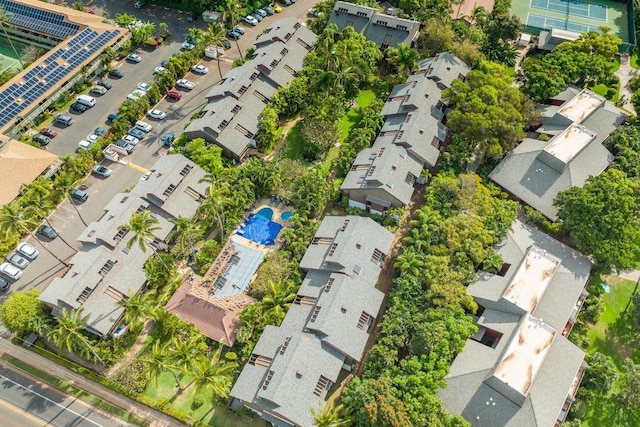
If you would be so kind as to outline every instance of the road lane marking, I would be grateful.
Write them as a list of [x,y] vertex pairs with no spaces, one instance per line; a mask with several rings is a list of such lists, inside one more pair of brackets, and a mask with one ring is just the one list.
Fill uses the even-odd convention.
[[41,426],[45,426],[50,423],[44,421],[28,412],[27,410],[19,407],[9,402],[0,399],[0,405],[1,405],[10,410],[27,418]]
[[[104,426],[69,408],[50,399],[43,395],[32,390],[21,384],[10,379],[5,376],[0,374],[0,378],[4,378],[5,380],[10,382],[24,390],[26,392],[28,392],[43,399],[60,408],[64,411],[67,411],[81,418],[86,421],[99,427],[104,427]],[[87,408],[93,412],[93,409],[90,407]]]
[[145,173],[149,172],[149,170],[141,166],[135,164],[131,162],[129,162],[128,165],[130,167],[141,172]]

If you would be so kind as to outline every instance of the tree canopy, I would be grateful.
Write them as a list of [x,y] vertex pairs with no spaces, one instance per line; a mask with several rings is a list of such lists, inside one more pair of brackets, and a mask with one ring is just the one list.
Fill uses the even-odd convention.
[[42,331],[42,323],[45,318],[44,310],[44,306],[38,299],[40,292],[35,289],[27,291],[18,291],[12,292],[4,302],[0,306],[0,318],[5,326],[10,330],[21,334]]
[[635,253],[640,232],[639,186],[628,178],[625,173],[616,169],[610,169],[597,177],[591,177],[583,187],[574,187],[558,194],[553,204],[558,208],[558,216],[563,222],[563,226],[575,240],[577,248],[595,258],[597,262],[605,271],[611,268],[622,269],[633,268]]
[[607,139],[604,144],[615,156],[611,167],[618,169],[626,173],[629,178],[636,179],[640,177],[640,127],[635,125],[631,125],[616,129]]

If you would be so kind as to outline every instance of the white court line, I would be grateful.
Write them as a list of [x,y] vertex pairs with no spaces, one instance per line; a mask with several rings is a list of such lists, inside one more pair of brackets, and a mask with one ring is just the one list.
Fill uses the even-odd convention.
[[68,411],[77,416],[99,427],[103,427],[103,425],[96,422],[72,410],[67,407],[56,402],[28,388],[23,385],[12,380],[0,374],[0,378],[1,377],[26,391],[27,391],[59,407],[64,410]]

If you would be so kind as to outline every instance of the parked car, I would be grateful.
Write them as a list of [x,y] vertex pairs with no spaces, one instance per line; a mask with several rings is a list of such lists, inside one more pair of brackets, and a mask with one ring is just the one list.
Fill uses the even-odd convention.
[[172,90],[173,91],[169,91],[166,96],[169,99],[175,100],[179,100],[182,98],[182,94],[180,92]]
[[308,15],[315,17],[319,17],[323,14],[315,8],[310,8],[308,11]]
[[0,279],[0,292],[6,292],[8,291],[10,287],[9,283],[5,280],[1,278]]
[[268,16],[271,16],[275,14],[276,13],[275,10],[274,10],[268,6],[266,6],[261,9],[266,12]]
[[280,0],[281,3],[286,6],[290,6],[292,4],[291,0]]
[[192,23],[196,21],[200,16],[200,14],[196,12],[192,12],[188,17],[188,22]]
[[250,25],[255,26],[258,24],[258,20],[254,17],[250,15],[248,15],[243,18],[243,20],[244,22]]
[[256,14],[256,13],[258,14],[263,18],[267,16],[268,15],[266,11],[262,9],[258,9],[253,13]]
[[134,127],[146,133],[150,132],[152,130],[152,126],[148,123],[143,121],[137,121]]
[[245,33],[245,29],[242,27],[240,26],[236,26],[231,30],[241,35],[244,35]]
[[50,226],[45,224],[41,224],[38,228],[35,233],[38,236],[45,239],[52,240],[53,240],[58,237],[58,235],[56,231]]
[[208,69],[208,68],[203,65],[199,64],[196,65],[192,67],[192,71],[199,74],[207,74],[209,70]]
[[107,88],[104,87],[99,85],[96,85],[92,87],[89,92],[93,94],[102,95],[103,95],[107,92]]
[[107,129],[100,127],[96,127],[94,131],[94,134],[99,136],[103,136],[107,133]]
[[92,174],[93,174],[100,177],[105,178],[109,177],[112,173],[111,169],[105,166],[101,165],[97,165],[92,168]]
[[138,144],[140,140],[137,138],[128,134],[125,135],[121,138],[135,146],[136,145]]
[[131,53],[125,58],[128,62],[135,63],[140,63],[142,59],[140,55],[135,53]]
[[67,127],[73,125],[74,121],[70,116],[62,114],[60,114],[55,116],[53,123],[56,124],[62,125]]
[[119,116],[117,114],[113,113],[112,113],[108,115],[107,121],[109,122],[113,122],[119,119]]
[[100,136],[95,134],[91,134],[86,137],[86,140],[92,144],[97,141],[100,137]]
[[50,138],[55,138],[57,135],[57,131],[53,129],[49,128],[43,128],[40,132],[40,134]]
[[74,102],[69,108],[69,110],[77,113],[80,114],[84,113],[88,108],[88,107],[78,102]]
[[181,48],[183,50],[192,50],[195,46],[195,44],[191,42],[187,41],[186,41],[182,43]]
[[99,86],[101,86],[108,90],[112,88],[112,84],[109,82],[105,80],[101,80],[97,82],[98,87]]
[[237,40],[241,38],[242,36],[241,34],[235,31],[231,30],[230,30],[226,32],[226,36],[228,39]]
[[229,40],[225,39],[222,40],[222,44],[225,50],[226,49],[230,49],[232,46],[231,42]]
[[156,109],[151,109],[153,110],[149,110],[147,114],[149,118],[156,120],[162,120],[166,118],[166,113],[160,110]]
[[143,0],[138,0],[134,3],[134,7],[137,9],[139,9],[143,7],[147,4],[147,2]]
[[11,280],[16,281],[22,277],[23,271],[14,265],[7,262],[3,262],[5,263],[0,264],[0,272]]
[[137,89],[142,91],[144,92],[146,92],[151,88],[151,84],[145,82],[141,82],[137,84]]
[[7,261],[19,268],[21,269],[25,269],[29,264],[30,263],[27,259],[16,252],[11,252],[7,257]]
[[140,140],[144,138],[145,137],[145,133],[139,129],[135,128],[131,128],[126,132],[130,135]]
[[277,3],[273,2],[270,5],[269,3],[269,7],[277,13],[279,13],[283,10],[282,9]]
[[195,86],[196,85],[192,82],[188,80],[184,79],[180,79],[176,81],[176,87],[189,90],[193,89]]
[[72,188],[69,192],[70,197],[72,201],[79,203],[83,203],[88,199],[89,195],[84,191],[77,188]]
[[132,144],[122,139],[118,139],[115,144],[119,147],[124,149],[129,154],[131,154],[134,150],[135,146]]
[[24,242],[24,243],[19,244],[17,248],[16,247],[16,252],[23,256],[29,260],[32,261],[36,259],[39,254],[38,250],[28,243]]
[[127,99],[135,101],[136,100],[140,98],[142,98],[146,96],[146,92],[139,89],[135,89],[134,91],[127,95]]
[[78,144],[78,150],[86,150],[90,148],[92,144],[88,141],[84,140],[81,140]]
[[254,17],[258,22],[261,22],[263,18],[263,17],[260,13],[256,12],[255,12],[250,15],[250,16]]
[[162,66],[159,66],[155,67],[153,74],[156,75],[167,71],[168,70],[164,67]]
[[41,146],[45,146],[49,144],[51,140],[52,139],[42,134],[37,134],[32,137],[32,139],[33,141],[41,145]]
[[109,71],[108,76],[114,78],[118,79],[123,77],[124,75],[124,74],[121,70],[115,69],[113,69]]

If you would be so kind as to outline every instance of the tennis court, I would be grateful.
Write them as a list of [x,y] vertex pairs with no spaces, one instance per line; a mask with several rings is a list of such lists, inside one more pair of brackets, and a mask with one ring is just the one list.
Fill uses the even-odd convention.
[[612,33],[621,38],[623,42],[623,47],[635,45],[635,39],[630,22],[634,19],[629,15],[631,8],[627,3],[610,0],[512,0],[511,13],[519,17],[525,25],[524,32],[537,35],[542,30],[558,29],[576,32],[596,31],[601,32],[599,27],[604,26],[609,27]]
[[[0,39],[0,73],[8,68],[13,68],[19,70],[21,69],[19,62],[16,58],[15,53],[6,40],[7,39]],[[17,48],[20,54],[20,46],[16,45],[16,50]]]

